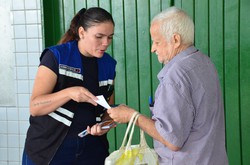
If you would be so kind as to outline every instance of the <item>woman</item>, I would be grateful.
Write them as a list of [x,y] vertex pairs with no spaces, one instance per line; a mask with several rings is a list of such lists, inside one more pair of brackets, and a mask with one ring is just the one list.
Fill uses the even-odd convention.
[[[113,86],[115,75],[115,71],[116,61],[109,55],[105,52],[111,43],[114,32],[114,22],[112,16],[108,12],[101,8],[94,7],[87,10],[82,8],[73,18],[69,29],[59,42],[59,45],[50,47],[44,50],[40,58],[40,63],[35,80],[30,102],[30,126],[28,130],[23,157],[23,165],[43,165],[47,164],[54,165],[75,165],[79,164],[90,165],[99,165],[104,164],[104,160],[108,155],[108,143],[106,134],[109,129],[101,129],[101,125],[97,123],[108,118],[103,108],[97,105],[95,96],[99,95],[103,95],[110,104],[113,104]],[[87,128],[89,134],[83,138],[78,137],[78,133]]]

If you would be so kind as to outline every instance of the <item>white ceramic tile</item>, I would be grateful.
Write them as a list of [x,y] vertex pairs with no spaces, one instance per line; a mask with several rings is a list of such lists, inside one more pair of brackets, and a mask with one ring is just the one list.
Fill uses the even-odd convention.
[[38,38],[39,34],[38,25],[34,24],[30,25],[28,25],[26,26],[27,30],[27,38]]
[[15,39],[15,52],[26,52],[27,50],[27,46],[26,39]]
[[12,8],[13,10],[17,10],[24,9],[24,0],[12,0]]
[[23,150],[25,144],[26,136],[26,131],[25,134],[20,134],[19,138],[20,144],[19,148],[22,150]]
[[36,66],[36,68],[34,68],[36,72],[38,65],[39,67],[40,62],[39,57],[40,59],[40,53],[38,52],[36,53],[28,53],[28,65],[31,66]]
[[19,135],[9,135],[8,138],[8,147],[11,148],[19,148]]
[[24,24],[25,22],[25,16],[24,11],[13,11],[13,16],[14,24]]
[[18,165],[22,165],[22,164],[21,161],[22,163],[23,152],[23,148],[19,148],[19,154],[20,164]]
[[25,0],[25,9],[37,9],[37,7],[36,2],[38,1],[34,0]]
[[36,66],[34,67],[29,67],[29,79],[35,79],[37,72],[38,67]]
[[0,148],[0,162],[3,161],[7,161],[8,160],[7,153],[8,149],[6,148]]
[[21,121],[19,122],[20,134],[25,135],[27,132],[28,128],[30,124],[29,125],[29,121]]
[[7,132],[7,121],[0,121],[0,134],[6,134]]
[[[12,161],[14,162],[11,161],[7,163],[9,164],[7,165],[22,165],[18,162],[20,161]],[[21,160],[21,159],[20,158],[20,160]]]
[[10,162],[19,161],[19,148],[8,148],[8,161]]
[[[35,74],[37,67],[38,67],[40,54],[43,49],[42,31],[41,24],[41,14],[40,9],[42,0],[12,0],[12,8],[11,18],[13,37],[12,44],[14,49],[15,57],[15,71],[16,87],[17,95],[15,96],[18,103],[16,109],[12,108],[0,107],[0,165],[21,165],[22,153],[26,136],[27,129],[29,125],[28,118],[29,120],[29,102],[30,94],[32,90],[34,81],[33,78]],[[9,143],[10,141],[14,141],[14,143]],[[6,147],[7,143],[9,145]],[[28,38],[29,40],[29,45],[28,42]],[[34,40],[31,39],[38,39]],[[30,43],[33,42],[34,44]]]
[[38,37],[41,38],[42,38],[43,33],[42,35],[42,29],[41,24],[38,24]]
[[28,52],[39,52],[39,40],[37,39],[27,39],[28,48]]
[[28,64],[28,62],[27,53],[16,53],[16,65],[19,66],[27,66]]
[[[0,165],[8,165],[7,161],[1,161],[0,159]],[[1,153],[0,152],[0,154],[1,154]]]
[[13,26],[14,28],[14,38],[26,38],[26,32],[25,25],[17,25]]
[[25,12],[26,18],[26,22],[27,24],[31,24],[38,23],[37,10],[26,10]]
[[41,8],[41,4],[42,0],[36,0],[37,2],[37,8],[40,9]]
[[5,134],[0,134],[0,148],[7,148],[7,135]]
[[28,121],[29,119],[30,113],[29,108],[19,108],[19,121]]
[[26,67],[18,67],[16,68],[17,72],[17,79],[25,80],[28,79],[28,68]]
[[29,94],[18,94],[18,106],[23,107],[29,107]]
[[43,45],[44,47],[43,40],[41,39],[39,39],[39,51],[41,54],[44,48]]
[[42,14],[41,16],[41,11],[39,9],[38,14],[38,22],[37,23],[41,24]]
[[18,80],[17,83],[17,87],[18,91],[17,89],[18,93],[29,93],[29,81],[27,80]]
[[7,123],[8,130],[8,134],[18,134],[19,132],[19,130],[18,121],[9,121],[7,122],[8,124]]
[[18,121],[18,109],[16,108],[8,108],[7,111],[7,120],[10,121]]
[[0,121],[6,121],[7,119],[7,115],[6,108],[1,107],[0,110]]

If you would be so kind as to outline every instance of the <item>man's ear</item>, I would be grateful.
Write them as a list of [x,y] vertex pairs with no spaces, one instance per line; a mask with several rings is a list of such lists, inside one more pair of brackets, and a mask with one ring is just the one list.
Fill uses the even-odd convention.
[[180,34],[176,33],[174,33],[172,39],[173,44],[174,42],[175,48],[178,48],[181,44],[181,38]]

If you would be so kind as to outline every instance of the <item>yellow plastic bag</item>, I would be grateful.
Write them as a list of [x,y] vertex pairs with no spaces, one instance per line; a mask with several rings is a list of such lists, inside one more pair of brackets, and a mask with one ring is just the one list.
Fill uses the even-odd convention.
[[116,165],[126,165],[124,164],[129,165],[133,165],[138,155],[139,151],[139,147],[140,146],[136,147],[133,149],[125,151],[121,156],[121,157],[116,160]]
[[[158,157],[155,151],[148,146],[145,138],[144,133],[141,129],[140,132],[140,144],[136,145],[131,145],[132,138],[136,121],[138,117],[139,116],[137,112],[135,112],[130,120],[121,146],[119,150],[113,152],[107,157],[105,161],[105,165],[158,165]],[[127,139],[128,133],[131,127],[132,124],[132,127],[128,141],[126,147],[124,147]]]

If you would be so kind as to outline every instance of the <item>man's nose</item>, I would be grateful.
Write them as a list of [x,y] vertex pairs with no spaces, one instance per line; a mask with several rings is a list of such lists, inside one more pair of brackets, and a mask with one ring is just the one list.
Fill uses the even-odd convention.
[[157,52],[156,51],[156,50],[152,44],[151,51],[153,53]]

